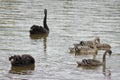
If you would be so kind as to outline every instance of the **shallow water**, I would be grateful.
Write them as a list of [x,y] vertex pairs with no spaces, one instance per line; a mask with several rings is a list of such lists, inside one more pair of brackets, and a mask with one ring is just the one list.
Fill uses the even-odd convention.
[[[0,0],[0,50],[1,54],[0,63],[0,80],[36,80],[40,79],[45,80],[97,80],[119,80],[120,78],[120,68],[119,70],[120,64],[120,51],[119,53],[120,45],[120,1],[118,0],[50,0],[46,2],[45,0]],[[102,66],[95,68],[90,69],[88,68],[77,67],[76,61],[79,61],[84,58],[92,58],[92,55],[84,56],[74,56],[74,54],[70,54],[68,49],[73,43],[77,43],[81,40],[87,40],[94,39],[95,36],[99,36],[101,40],[102,43],[107,43],[111,45],[112,47],[111,49],[113,53],[111,57],[107,57],[106,73],[106,77],[103,73],[103,68]],[[9,60],[8,61],[9,56],[16,54],[29,54],[31,55],[36,59],[35,68],[29,70],[29,68],[26,72],[16,73],[11,73],[11,66]],[[44,8],[48,8],[48,17],[47,22],[50,29],[50,34],[45,38],[34,39],[30,38],[29,33],[30,28],[33,24],[42,25],[43,19],[44,14],[43,13]],[[101,60],[104,51],[99,51],[98,56],[97,54],[97,59]]]

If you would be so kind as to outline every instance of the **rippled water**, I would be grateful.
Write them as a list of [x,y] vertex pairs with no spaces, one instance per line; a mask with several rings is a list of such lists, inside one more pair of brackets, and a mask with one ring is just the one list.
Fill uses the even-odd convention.
[[[118,0],[48,0],[0,0],[0,50],[1,54],[0,63],[0,80],[39,80],[39,79],[46,80],[102,80],[119,80],[120,78],[120,68],[119,70],[120,64],[120,49],[120,1]],[[112,47],[113,55],[109,58],[107,58],[106,75],[107,73],[106,77],[103,73],[103,67],[101,66],[97,68],[92,69],[88,69],[80,67],[78,69],[76,62],[77,61],[79,61],[84,58],[92,58],[92,55],[86,56],[74,56],[73,54],[69,54],[69,49],[68,49],[73,43],[77,43],[81,40],[89,40],[94,38],[95,36],[99,36],[101,40],[101,42],[110,44]],[[29,54],[33,56],[34,57],[36,61],[35,65],[36,66],[31,69],[27,68],[28,69],[26,72],[22,72],[18,70],[17,72],[11,72],[11,66],[9,60],[8,61],[9,56],[13,55],[15,54]],[[30,38],[29,33],[30,27],[34,24],[42,25],[44,15],[43,12],[44,8],[48,8],[48,25],[50,29],[50,33],[48,37],[45,38],[35,39]],[[104,51],[99,51],[97,58],[101,60],[102,55]]]

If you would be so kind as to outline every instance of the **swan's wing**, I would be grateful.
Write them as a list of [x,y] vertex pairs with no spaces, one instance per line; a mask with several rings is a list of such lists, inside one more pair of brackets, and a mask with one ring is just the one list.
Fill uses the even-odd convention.
[[94,66],[101,65],[101,62],[99,60],[89,59],[88,60],[89,64]]

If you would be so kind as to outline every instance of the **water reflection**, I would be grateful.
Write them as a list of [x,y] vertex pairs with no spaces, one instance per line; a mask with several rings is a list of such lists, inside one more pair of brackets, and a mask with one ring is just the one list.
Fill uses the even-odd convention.
[[[53,79],[70,80],[68,79],[75,80],[79,80],[80,77],[81,79],[82,80],[102,80],[106,77],[111,78],[115,80],[119,80],[120,71],[119,70],[120,62],[119,58],[120,54],[119,50],[120,46],[120,9],[120,5],[119,7],[120,0],[65,0],[51,0],[46,2],[45,0],[0,0],[0,20],[1,18],[0,25],[0,46],[1,44],[0,50],[2,54],[0,61],[1,65],[0,66],[0,75],[2,79],[3,80],[9,80],[8,76],[12,77],[12,80],[16,80],[24,76],[26,78],[24,79],[39,80]],[[70,45],[70,43],[73,43],[80,40],[80,39],[83,40],[89,37],[90,38],[94,36],[99,36],[103,39],[103,43],[106,42],[111,44],[112,50],[118,55],[113,55],[112,59],[108,61],[109,66],[105,66],[108,67],[103,69],[103,67],[102,66],[96,67],[89,67],[85,69],[91,69],[89,70],[84,70],[78,71],[78,68],[74,65],[76,60],[82,59],[83,57],[90,58],[94,58],[90,56],[73,56],[69,54],[68,54],[67,50]],[[34,55],[37,60],[37,68],[36,66],[34,67],[38,70],[31,75],[12,75],[10,74],[14,72],[14,69],[10,68],[11,69],[9,75],[8,72],[8,67],[5,67],[9,64],[3,62],[5,61],[7,56],[14,54],[19,54],[23,53],[28,53]],[[42,16],[44,8],[48,8],[49,12],[48,18],[49,26],[53,26],[51,28],[51,33],[49,38],[45,37],[36,36],[30,35],[30,38],[29,35],[29,30],[31,25],[36,24],[42,24],[43,16]],[[100,59],[101,59],[101,57],[102,53],[101,53],[96,56]],[[110,66],[112,70],[112,75],[111,77],[110,69],[107,68]],[[45,51],[50,51],[46,53],[49,55],[44,55]],[[47,46],[49,45],[50,47]]]
[[49,36],[48,35],[48,34],[30,34],[30,38],[33,39],[41,39]]
[[110,78],[111,76],[111,70],[106,68],[106,64],[104,64],[103,67],[103,75],[106,77]]
[[21,67],[11,66],[11,70],[8,72],[14,74],[18,74],[27,75],[32,74],[33,70],[34,72],[35,66],[33,63],[32,65],[24,66]]
[[30,38],[33,39],[43,39],[43,45],[44,51],[46,54],[47,44],[47,40],[48,34],[30,34]]
[[47,37],[44,37],[43,39],[43,43],[44,51],[46,54],[47,42]]

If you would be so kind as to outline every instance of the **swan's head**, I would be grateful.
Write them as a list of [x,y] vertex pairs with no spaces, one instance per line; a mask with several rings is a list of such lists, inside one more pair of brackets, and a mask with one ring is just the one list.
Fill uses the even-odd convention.
[[105,51],[109,53],[109,56],[111,56],[112,52],[111,50],[109,50]]
[[16,55],[9,57],[9,59],[10,63],[11,61],[11,65],[15,66],[20,65],[21,59],[22,58],[18,55]]
[[44,14],[47,14],[47,9],[44,9]]
[[83,46],[85,45],[84,41],[80,41],[80,45]]

